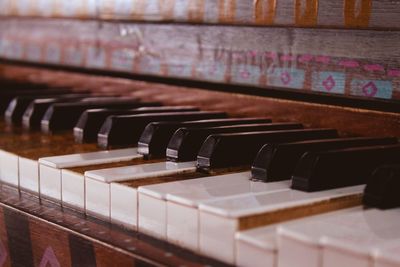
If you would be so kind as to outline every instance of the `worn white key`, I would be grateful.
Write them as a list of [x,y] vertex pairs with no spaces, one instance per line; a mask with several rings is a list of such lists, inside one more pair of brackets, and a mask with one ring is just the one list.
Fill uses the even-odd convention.
[[19,157],[19,175],[20,187],[26,191],[28,191],[37,195],[39,194],[39,165],[37,160],[30,159],[22,157]]
[[[113,199],[112,203],[113,211],[113,221],[118,222],[133,227],[137,227],[137,189],[126,186],[113,185],[114,183],[140,179],[152,178],[161,176],[165,176],[190,172],[196,172],[196,167],[195,162],[183,162],[179,163],[169,162],[162,162],[158,163],[144,164],[131,166],[112,168],[85,172],[85,186],[86,190],[85,201],[85,205],[86,213],[92,215],[101,217],[109,220],[111,216],[111,199]],[[131,203],[126,201],[125,197],[136,201]]]
[[261,192],[265,193],[270,192],[276,192],[284,190],[289,190],[290,181],[284,181],[269,183],[254,182],[250,180],[250,173],[247,173],[246,178],[247,178],[235,184],[230,184],[229,175],[225,176],[225,185],[212,187],[192,187],[184,192],[169,194],[167,194],[167,240],[183,247],[198,251],[199,247],[199,212],[198,208],[200,204],[209,202],[228,197]]
[[1,150],[0,151],[0,167],[1,171],[0,176],[1,174],[0,179],[3,183],[5,183],[18,187],[19,185],[19,168],[18,170],[19,159],[17,155],[12,153]]
[[373,249],[380,245],[395,240],[400,242],[400,235],[396,234],[398,228],[400,216],[400,210],[383,211],[374,209],[364,211],[360,206],[358,211],[334,216],[305,220],[295,224],[285,225],[280,226],[278,230],[280,247],[278,260],[281,266],[292,266],[295,264],[300,267],[304,266],[311,267],[333,266],[354,267],[369,267],[373,265],[372,256]]
[[236,265],[246,267],[274,267],[278,266],[278,262],[277,255],[279,247],[277,241],[277,230],[278,226],[286,225],[290,225],[316,219],[344,214],[361,210],[361,205],[360,207],[325,213],[320,215],[316,215],[281,223],[264,226],[248,230],[237,232],[235,236],[236,248]]
[[[20,161],[20,166],[21,174],[26,174],[20,176],[21,183],[21,187],[37,193],[38,187],[33,187],[39,183],[41,197],[49,198],[58,202],[62,201],[69,205],[73,206],[82,210],[84,205],[82,200],[84,189],[83,176],[64,169],[78,167],[112,163],[132,160],[143,157],[137,153],[137,148],[128,148],[126,149],[121,149],[77,154],[73,154],[58,156],[40,158],[38,162],[27,160]],[[29,171],[33,172],[39,167],[40,178],[29,175]],[[62,196],[65,191],[65,197]],[[65,180],[62,176],[66,176]],[[64,186],[67,190],[63,190]]]
[[197,190],[205,190],[208,188],[219,188],[227,184],[227,179],[231,185],[232,184],[243,183],[248,181],[250,173],[248,172],[241,172],[241,173],[213,176],[202,178],[180,181],[158,184],[138,187],[139,201],[139,225],[140,231],[147,233],[162,239],[166,239],[167,231],[167,193],[179,193]]
[[61,169],[61,197],[62,205],[68,207],[81,211],[85,211],[85,189],[84,174],[76,172],[71,170],[65,169]]
[[244,267],[277,267],[277,250],[278,248],[276,240],[276,231],[277,225],[268,226],[254,229],[236,233],[235,237],[236,247],[236,265]]
[[228,263],[235,264],[235,250],[234,235],[240,229],[248,229],[277,222],[283,218],[287,219],[315,214],[337,209],[358,205],[361,203],[361,197],[364,186],[354,186],[345,188],[309,193],[293,190],[288,190],[269,193],[261,193],[229,198],[201,204],[199,206],[200,213],[199,220],[199,244],[200,252]]
[[373,250],[372,254],[373,256],[373,267],[396,267],[400,266],[400,242],[398,241],[393,241],[395,242],[384,243],[386,244],[380,246]]
[[386,210],[382,210],[370,209],[372,210],[363,211],[353,216],[343,216],[343,219],[348,221],[337,220],[333,218],[328,222],[332,227],[335,223],[335,228],[330,229],[321,239],[322,247],[322,267],[329,267],[337,266],[350,267],[369,267],[373,265],[372,254],[375,249],[388,243],[396,242],[400,242],[399,226],[400,216],[400,209]]

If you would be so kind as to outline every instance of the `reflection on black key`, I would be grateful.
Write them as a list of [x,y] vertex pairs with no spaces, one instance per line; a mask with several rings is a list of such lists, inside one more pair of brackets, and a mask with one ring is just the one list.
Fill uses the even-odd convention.
[[397,208],[400,207],[400,199],[399,195],[400,189],[400,164],[394,164],[392,165],[386,165],[380,166],[373,172],[371,176],[368,180],[364,191],[363,198],[363,204],[368,207],[383,209]]
[[149,114],[135,115],[113,116],[108,117],[98,133],[98,145],[103,148],[119,146],[132,146],[136,145],[145,127],[151,122],[164,121],[184,121],[206,119],[225,118],[227,113],[219,112],[174,112],[170,113],[165,113]]
[[273,181],[290,180],[297,163],[303,154],[309,151],[316,151],[347,148],[367,146],[382,145],[397,144],[397,138],[377,138],[359,137],[357,138],[346,138],[323,140],[314,140],[291,143],[269,144],[264,145],[258,153],[251,170],[253,179],[262,180],[268,182]]
[[167,148],[168,143],[175,131],[180,128],[187,127],[193,128],[208,127],[215,127],[228,125],[249,124],[268,123],[272,121],[270,119],[262,118],[226,118],[228,119],[223,119],[203,120],[199,121],[171,122],[157,122],[151,123],[147,125],[142,134],[139,140],[138,145],[138,152],[148,158],[154,158],[165,157],[165,152]]
[[[34,100],[38,99],[42,99],[57,98],[57,95],[45,95],[43,96],[19,96],[14,98],[9,104],[6,110],[5,115],[5,120],[10,123],[15,124],[21,124],[23,116],[28,107]],[[60,99],[64,99],[67,101],[75,101],[91,95],[88,94],[68,94],[64,95],[59,95]]]
[[[41,120],[43,119],[44,115],[49,107],[53,104],[58,103],[63,103],[76,102],[77,99],[70,98],[63,95],[59,97],[50,99],[39,99],[32,102],[27,108],[23,116],[22,122],[25,129],[35,130],[40,129],[41,125]],[[83,102],[91,102],[101,100],[101,101],[115,99],[116,96],[105,95],[103,96],[96,96],[86,97],[79,100]]]
[[356,148],[305,153],[301,158],[296,168],[292,177],[292,188],[308,192],[332,189],[341,187],[357,185],[366,183],[367,179],[371,174],[374,169],[383,164],[400,162],[400,145],[389,145],[385,146],[377,146]]
[[160,103],[145,103],[147,102],[141,103],[136,100],[136,99],[117,98],[110,100],[100,100],[93,102],[90,101],[86,102],[81,101],[76,103],[64,103],[54,104],[49,107],[44,116],[41,122],[41,127],[42,131],[46,133],[65,130],[71,130],[76,124],[79,118],[84,111],[88,109],[101,108],[108,108],[129,109],[148,106],[160,106]]
[[207,137],[213,134],[224,133],[238,133],[281,130],[296,129],[300,129],[304,127],[300,124],[296,123],[268,123],[266,124],[254,124],[246,125],[224,126],[220,127],[198,128],[181,128],[176,131],[169,142],[166,152],[167,159],[173,161],[189,161],[196,160],[197,155],[202,144],[203,144]]
[[267,143],[292,142],[304,140],[321,139],[333,138],[337,137],[337,131],[333,129],[305,129],[301,130],[296,130],[274,131],[236,134],[217,134],[209,136],[203,144],[198,154],[197,163],[199,170],[207,171],[213,168],[221,168],[232,167],[251,164],[262,146]]
[[108,116],[115,115],[131,115],[138,114],[155,113],[178,112],[198,111],[199,109],[195,107],[189,106],[178,106],[174,107],[168,106],[162,107],[149,107],[134,109],[125,110],[117,109],[102,109],[88,110],[83,113],[82,114],[79,119],[78,122],[74,128],[74,132],[75,140],[80,143],[97,142],[97,135],[101,127]]
[[64,89],[53,89],[31,90],[25,90],[7,91],[0,94],[0,113],[3,114],[10,103],[15,97],[20,96],[34,96],[55,95],[59,95],[71,93],[73,92],[69,89],[68,89],[62,88]]

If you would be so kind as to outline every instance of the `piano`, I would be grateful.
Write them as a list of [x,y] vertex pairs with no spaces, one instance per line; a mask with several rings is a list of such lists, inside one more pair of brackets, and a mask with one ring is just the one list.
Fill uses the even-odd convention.
[[309,267],[346,266],[387,267],[400,266],[398,225],[399,218],[400,114],[399,6],[396,1],[312,0],[249,1],[245,0],[138,1],[128,0],[96,1],[17,1],[0,0],[0,266],[234,266]]

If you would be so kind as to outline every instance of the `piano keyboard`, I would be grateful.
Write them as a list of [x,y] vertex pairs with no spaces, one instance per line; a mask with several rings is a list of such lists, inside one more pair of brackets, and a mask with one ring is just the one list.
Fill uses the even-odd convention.
[[[276,122],[268,118],[228,118],[224,112],[203,111],[191,106],[163,106],[156,102],[142,102],[135,98],[112,96],[93,96],[85,92],[78,96],[71,96],[70,89],[54,90],[44,93],[38,89],[24,92],[24,97],[5,91],[0,104],[7,108],[0,135],[0,181],[39,197],[99,218],[158,238],[230,264],[245,266],[332,266],[340,260],[340,266],[370,266],[371,259],[384,266],[399,259],[394,252],[399,247],[396,238],[388,243],[370,234],[366,218],[390,218],[391,225],[378,224],[377,229],[383,232],[394,229],[398,212],[395,208],[389,212],[373,209],[364,211],[360,207],[367,177],[373,170],[383,164],[399,162],[400,147],[396,138],[388,137],[340,137],[335,129],[315,129],[305,128],[297,122]],[[351,238],[365,241],[363,247],[351,246]],[[39,119],[29,118],[30,114],[41,117],[39,130]]]

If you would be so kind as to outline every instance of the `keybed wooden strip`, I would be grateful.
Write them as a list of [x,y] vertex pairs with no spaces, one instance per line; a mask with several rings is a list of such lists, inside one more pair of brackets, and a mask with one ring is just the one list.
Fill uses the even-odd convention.
[[[83,218],[80,214],[60,207],[47,202],[40,203],[38,199],[26,194],[19,194],[16,190],[3,185],[1,189],[2,202],[0,209],[0,261],[4,266],[17,265],[28,266],[39,265],[43,261],[44,265],[51,266],[73,266],[85,263],[95,263],[99,266],[108,266],[115,264],[122,266],[144,266],[148,264],[153,266],[170,265],[183,265],[202,266],[206,265],[219,266],[228,266],[220,262],[204,257],[195,254],[154,239],[143,234],[139,235],[135,232],[128,231],[118,227],[114,227],[96,220]],[[25,230],[26,235],[22,236],[14,234]],[[27,246],[26,237],[30,237],[29,241],[32,249]],[[10,250],[14,245],[19,249]]]
[[333,1],[325,0],[258,0],[249,2],[248,0],[195,0],[181,1],[173,0],[169,1],[161,0],[114,0],[97,2],[88,0],[52,1],[45,4],[32,1],[28,4],[23,0],[0,0],[0,14],[4,16],[18,16],[22,17],[29,16],[40,17],[106,19],[116,19],[150,21],[169,21],[191,23],[224,23],[243,25],[269,25],[311,27],[375,28],[398,28],[400,10],[396,2],[390,1],[368,0],[364,1],[348,0],[337,0]]
[[[291,89],[297,92],[318,93],[333,95],[364,97],[372,99],[400,99],[400,58],[397,45],[400,41],[396,31],[342,30],[336,29],[330,30],[320,29],[294,28],[288,29],[276,27],[270,28],[251,27],[211,26],[198,27],[189,25],[169,25],[104,22],[101,28],[91,21],[53,20],[18,20],[7,17],[0,25],[0,32],[2,39],[0,46],[0,58],[64,66],[160,76],[239,85],[247,85],[265,88]],[[176,38],[165,40],[165,33]],[[41,37],[37,38],[36,32],[41,32]],[[355,50],[354,43],[359,44]],[[79,33],[74,31],[79,28]]]

